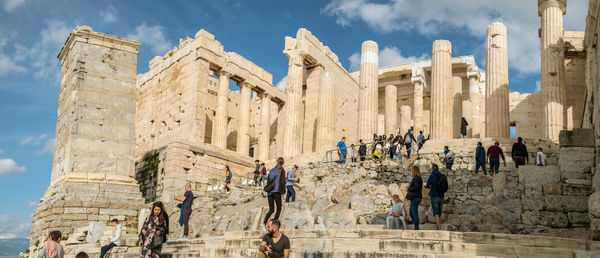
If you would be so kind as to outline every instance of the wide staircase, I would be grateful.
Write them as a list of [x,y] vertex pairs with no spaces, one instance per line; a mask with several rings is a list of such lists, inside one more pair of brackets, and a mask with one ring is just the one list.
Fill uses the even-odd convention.
[[[581,239],[561,238],[525,235],[441,231],[427,230],[416,231],[412,230],[388,230],[286,230],[282,232],[289,237],[291,242],[290,258],[315,258],[358,257],[363,258],[378,257],[575,257],[579,258],[588,257],[600,257],[600,242]],[[259,231],[239,231],[225,233],[225,235],[185,240],[173,240],[162,248],[163,257],[256,257],[263,233]],[[111,252],[110,258],[139,257],[140,247],[116,247]]]

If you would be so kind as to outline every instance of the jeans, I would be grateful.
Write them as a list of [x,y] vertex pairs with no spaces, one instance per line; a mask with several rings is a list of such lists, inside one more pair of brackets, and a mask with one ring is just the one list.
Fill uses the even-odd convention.
[[286,198],[285,202],[288,203],[291,196],[291,201],[294,202],[295,202],[295,196],[296,194],[293,185],[286,185],[287,191]]
[[256,187],[258,184],[258,180],[259,174],[254,174],[254,177],[253,180]]
[[411,152],[412,152],[411,148],[411,144],[405,144],[405,146],[407,150],[407,159],[410,159]]
[[418,208],[421,201],[421,198],[413,198],[411,201],[410,205],[410,209],[409,213],[414,225],[414,230],[419,230],[419,219]]
[[489,158],[490,169],[490,173],[493,174],[495,170],[495,173],[498,173],[499,168],[500,164],[499,162],[499,158]]
[[452,170],[453,162],[453,158],[449,158],[445,160],[446,166],[445,165],[446,169],[451,170]]
[[475,174],[478,174],[479,168],[481,167],[484,174],[485,175],[487,175],[487,173],[485,165],[485,161],[476,160],[478,161],[476,161],[475,170]]
[[396,158],[398,158],[400,166],[401,165],[403,164],[402,157],[401,153],[397,151],[397,153],[396,151],[393,158],[393,162],[396,162]]
[[185,236],[189,236],[189,219],[192,212],[192,209],[190,208],[188,208],[183,210],[183,215],[184,227],[184,231],[183,235]]
[[263,175],[262,174],[259,181],[259,185],[262,186],[264,186],[265,180],[265,176]]
[[441,217],[443,202],[443,198],[441,197],[432,197],[431,199],[431,203],[433,211],[433,215],[438,215]]
[[112,242],[108,244],[109,245],[103,246],[101,247],[101,251],[100,258],[103,258],[107,252],[111,249],[116,246],[116,244]]
[[281,211],[282,202],[282,198],[280,193],[272,193],[268,195],[268,198],[269,210],[265,217],[263,225],[264,224],[266,225],[270,217],[273,213],[275,209],[275,203],[277,206],[277,208],[274,219],[278,219],[280,215]]
[[336,162],[339,164],[345,164],[346,157],[346,153],[339,152],[338,154],[339,156],[339,160]]

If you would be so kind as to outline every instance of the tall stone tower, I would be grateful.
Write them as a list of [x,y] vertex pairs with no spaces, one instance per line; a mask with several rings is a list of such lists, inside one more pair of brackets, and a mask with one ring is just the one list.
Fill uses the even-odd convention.
[[91,222],[107,223],[109,219],[118,218],[134,232],[137,228],[138,211],[145,205],[134,176],[134,158],[133,154],[136,101],[135,96],[135,84],[139,43],[134,41],[96,32],[86,25],[76,28],[69,36],[58,56],[62,67],[62,76],[59,100],[52,174],[51,183],[32,217],[31,243],[35,243],[40,236],[46,237],[49,230],[59,230],[66,236],[76,228],[86,226]]

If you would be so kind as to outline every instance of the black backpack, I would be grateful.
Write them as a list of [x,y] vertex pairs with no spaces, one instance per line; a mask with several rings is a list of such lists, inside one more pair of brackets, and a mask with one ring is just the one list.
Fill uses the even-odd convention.
[[436,192],[440,193],[444,194],[443,193],[447,192],[448,188],[448,183],[446,175],[440,173],[438,177],[438,181],[436,187]]

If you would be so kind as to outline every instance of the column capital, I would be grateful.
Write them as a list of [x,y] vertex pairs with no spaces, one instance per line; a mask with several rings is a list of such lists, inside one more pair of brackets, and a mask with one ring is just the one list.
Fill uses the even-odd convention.
[[563,15],[567,14],[566,13],[567,0],[538,0],[538,15],[540,16],[542,15],[542,11],[550,7],[556,7],[561,9]]
[[221,69],[218,73],[218,77],[224,76],[228,78],[232,77],[233,74],[232,73],[227,71],[223,69]]
[[478,80],[481,76],[480,70],[475,66],[471,65],[467,67],[467,71],[466,76],[469,80],[471,77],[475,77]]
[[299,65],[303,65],[304,61],[305,55],[302,51],[297,50],[293,49],[295,50],[285,50],[283,51],[288,57],[290,61],[290,64]]
[[272,98],[274,97],[272,96],[266,92],[264,92],[261,94],[261,98],[273,99]]
[[414,68],[412,69],[411,78],[411,83],[414,84],[418,82],[421,82],[424,86],[425,84],[425,82],[424,69],[420,67],[416,68]]

